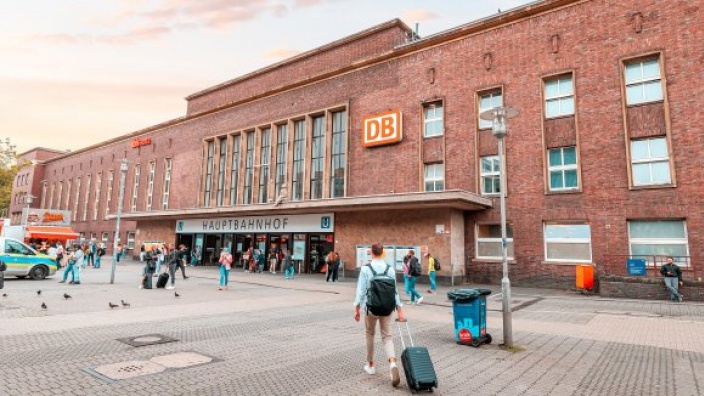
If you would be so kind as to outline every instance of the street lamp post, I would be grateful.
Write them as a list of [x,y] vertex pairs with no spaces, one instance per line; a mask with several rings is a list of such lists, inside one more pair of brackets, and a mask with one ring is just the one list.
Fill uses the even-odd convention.
[[503,139],[508,133],[507,123],[508,119],[517,116],[519,112],[515,109],[506,107],[498,107],[485,111],[480,114],[481,119],[492,121],[492,133],[498,140],[498,147],[500,183],[500,198],[502,265],[503,269],[502,286],[503,335],[504,339],[503,344],[506,347],[513,347],[512,326],[511,297],[511,290],[508,269],[506,213],[505,195],[506,181],[506,173],[504,168],[503,149]]
[[30,193],[28,193],[24,198],[24,202],[26,205],[26,207],[23,214],[24,218],[24,225],[29,225],[29,214],[30,208],[36,197]]
[[118,244],[120,229],[120,223],[123,206],[125,183],[126,175],[128,168],[128,163],[127,159],[123,159],[120,168],[121,172],[119,192],[118,205],[116,221],[116,227],[114,239],[113,254],[113,258],[112,262],[110,283],[113,284],[114,283],[115,271],[118,251]]

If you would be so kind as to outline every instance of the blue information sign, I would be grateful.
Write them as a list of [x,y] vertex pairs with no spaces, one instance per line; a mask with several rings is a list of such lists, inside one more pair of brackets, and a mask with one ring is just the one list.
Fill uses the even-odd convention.
[[627,263],[628,273],[629,275],[638,276],[647,276],[646,265],[646,260],[641,258],[637,258],[635,259],[628,259]]

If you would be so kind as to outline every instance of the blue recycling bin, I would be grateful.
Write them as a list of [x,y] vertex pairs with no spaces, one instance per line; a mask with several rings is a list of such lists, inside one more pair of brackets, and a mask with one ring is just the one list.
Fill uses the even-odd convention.
[[492,340],[492,336],[486,332],[486,296],[491,294],[491,290],[485,289],[455,289],[447,293],[448,297],[453,303],[453,308],[455,339],[458,344],[467,345],[478,347],[483,344],[490,344]]

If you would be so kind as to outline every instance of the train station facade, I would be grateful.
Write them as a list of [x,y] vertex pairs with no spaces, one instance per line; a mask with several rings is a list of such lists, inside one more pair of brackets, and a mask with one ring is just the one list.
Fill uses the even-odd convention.
[[[134,250],[147,241],[181,242],[196,250],[202,263],[212,262],[226,245],[239,255],[249,247],[267,251],[273,247],[291,250],[303,270],[318,271],[324,253],[338,250],[349,275],[368,260],[366,248],[377,241],[389,246],[388,262],[397,264],[408,249],[432,253],[443,263],[439,280],[498,282],[502,271],[498,192],[505,187],[507,202],[509,265],[514,284],[564,288],[574,283],[575,265],[595,264],[599,274],[626,275],[628,258],[644,257],[651,275],[664,256],[675,256],[690,280],[704,276],[702,235],[704,191],[703,138],[701,65],[704,61],[704,10],[694,2],[662,1],[548,0],[534,3],[420,39],[401,21],[393,20],[188,96],[185,116],[31,165],[43,173],[33,208],[73,211],[73,229],[85,237],[112,243],[120,187],[121,163],[126,160],[121,240]],[[499,182],[498,146],[488,123],[477,115],[496,106],[510,106],[520,113],[510,121],[505,146],[506,186]]]

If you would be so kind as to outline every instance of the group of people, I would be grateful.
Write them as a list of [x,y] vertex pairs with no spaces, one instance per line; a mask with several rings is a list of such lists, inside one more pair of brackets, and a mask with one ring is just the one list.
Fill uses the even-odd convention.
[[[422,267],[420,261],[415,255],[415,250],[409,250],[403,261],[404,290],[406,295],[410,297],[412,303],[419,305],[423,301],[423,297],[416,289],[417,280],[422,274]],[[437,288],[436,277],[436,260],[434,256],[426,252],[425,257],[428,261],[428,267],[427,272],[430,283],[430,288],[427,293],[432,294],[436,293]]]
[[160,275],[162,266],[167,265],[164,272],[168,271],[169,277],[169,285],[164,287],[167,289],[174,289],[175,285],[176,271],[180,268],[184,280],[188,278],[185,271],[188,257],[187,252],[187,247],[181,243],[177,249],[174,243],[171,243],[167,246],[159,246],[155,244],[143,252],[140,252],[140,258],[146,262],[143,268],[141,282],[139,288],[151,288],[151,277]]
[[63,273],[62,280],[58,283],[66,283],[70,274],[71,278],[70,284],[81,284],[81,270],[89,266],[93,267],[97,269],[101,267],[101,259],[107,253],[103,243],[97,244],[94,241],[86,244],[74,244],[71,248],[67,247],[66,249],[59,243],[52,243],[47,249],[46,254],[53,258],[56,262],[57,268],[66,267]]
[[[287,249],[281,249],[272,245],[267,258],[261,250],[250,247],[242,256],[242,263],[245,272],[254,273],[261,273],[267,270],[272,274],[276,274],[277,267],[284,271],[284,279],[294,279],[295,271],[291,252]],[[229,249],[225,248],[218,263],[222,264],[223,254],[231,254]],[[268,263],[268,268],[266,267]]]

